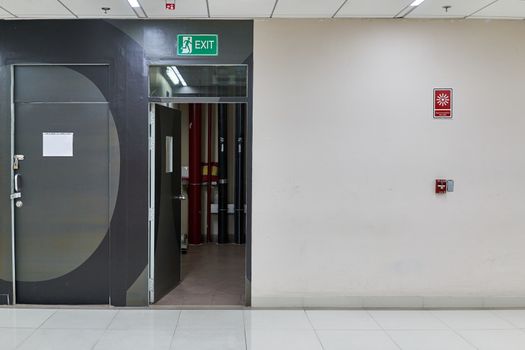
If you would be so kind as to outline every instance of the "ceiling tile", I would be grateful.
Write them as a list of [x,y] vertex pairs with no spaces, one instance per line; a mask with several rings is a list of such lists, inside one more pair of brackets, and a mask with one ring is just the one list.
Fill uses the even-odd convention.
[[372,18],[393,17],[413,2],[413,0],[350,0],[341,8],[336,17],[367,17]]
[[[83,0],[61,0],[65,6],[66,6],[79,17],[137,17],[132,9],[127,0],[91,0],[87,1]],[[103,7],[108,7],[111,9],[106,16],[102,10]]]
[[279,0],[275,9],[273,17],[324,17],[322,18],[332,17],[342,4],[343,4],[344,0]]
[[13,16],[7,12],[0,8],[0,18],[14,18],[14,16]]
[[489,18],[525,18],[525,1],[521,0],[499,0],[499,1],[483,9],[479,12],[473,15],[472,17]]
[[[426,0],[409,14],[406,18],[458,18],[465,17],[475,12],[494,1],[495,0]],[[445,6],[451,6],[447,13],[443,7]]]
[[166,10],[165,5],[165,0],[139,0],[148,17],[153,18],[158,18],[183,17],[190,18],[188,17],[197,18],[208,17],[208,13],[207,9],[206,0],[176,0],[176,10]]
[[24,18],[31,18],[50,17],[55,18],[74,17],[69,11],[56,0],[0,0],[0,6],[1,6],[15,15]]
[[209,2],[211,17],[227,18],[258,17],[269,17],[271,14],[275,4],[275,0],[208,0]]

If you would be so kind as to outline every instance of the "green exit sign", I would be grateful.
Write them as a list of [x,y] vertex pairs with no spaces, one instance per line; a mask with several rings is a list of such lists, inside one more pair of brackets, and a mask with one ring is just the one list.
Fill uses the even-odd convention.
[[214,34],[179,34],[177,38],[178,43],[178,47],[177,51],[179,56],[218,56],[218,35]]

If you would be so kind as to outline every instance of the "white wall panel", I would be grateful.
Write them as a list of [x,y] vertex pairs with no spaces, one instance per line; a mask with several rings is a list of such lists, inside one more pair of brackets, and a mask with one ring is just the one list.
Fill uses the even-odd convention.
[[276,0],[209,0],[210,11],[211,17],[231,18],[240,17],[269,17],[273,9]]
[[376,0],[372,1],[368,0],[349,0],[341,9],[336,17],[393,17],[412,2],[414,0]]
[[208,17],[208,13],[206,4],[206,0],[176,0],[176,11],[166,10],[164,0],[139,0],[140,1],[149,18],[171,18],[169,17],[199,18]]
[[333,15],[345,0],[279,0],[274,13],[274,17],[332,17]]
[[[254,57],[253,216],[253,264],[252,297],[254,306],[322,306],[332,299],[345,306],[369,296],[367,306],[401,306],[425,298],[448,298],[461,307],[486,297],[525,297],[524,253],[525,239],[525,184],[525,120],[522,107],[525,94],[525,27],[521,21],[407,21],[362,20],[358,21],[263,20],[255,22]],[[435,86],[454,88],[455,116],[453,120],[433,120],[432,115],[432,90]],[[456,180],[455,192],[439,196],[434,194],[434,181],[437,177]]]
[[[462,0],[458,1],[444,0],[426,0],[407,16],[407,18],[433,18],[446,17],[450,18],[465,17],[477,11],[491,3],[495,0]],[[447,12],[442,6],[452,6]]]
[[0,0],[0,6],[4,7],[4,8],[17,16],[25,18],[42,17],[53,17],[57,18],[70,17],[74,17],[69,11],[56,0]]

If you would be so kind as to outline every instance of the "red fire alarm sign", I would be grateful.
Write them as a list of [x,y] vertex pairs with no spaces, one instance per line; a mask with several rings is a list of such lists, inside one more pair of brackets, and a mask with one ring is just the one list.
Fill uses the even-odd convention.
[[165,6],[167,10],[174,10],[176,9],[176,5],[174,0],[166,0],[166,4]]
[[435,184],[435,193],[438,194],[443,194],[447,192],[447,180],[445,179],[436,179]]
[[453,91],[452,89],[438,88],[440,89],[434,89],[434,118],[452,118]]

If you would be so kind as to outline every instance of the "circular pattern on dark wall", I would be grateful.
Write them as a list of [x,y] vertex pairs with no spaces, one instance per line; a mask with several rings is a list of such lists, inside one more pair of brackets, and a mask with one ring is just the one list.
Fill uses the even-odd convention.
[[[147,221],[148,203],[148,156],[147,152],[148,136],[147,122],[148,114],[147,83],[143,48],[134,40],[110,23],[102,20],[81,20],[4,22],[0,23],[0,46],[2,70],[10,69],[9,65],[23,63],[46,64],[110,64],[110,88],[106,88],[89,71],[89,67],[75,66],[75,71],[89,80],[109,102],[114,126],[114,138],[119,146],[111,148],[112,159],[118,163],[111,166],[111,197],[114,203],[109,230],[99,234],[93,242],[99,242],[94,250],[94,243],[84,249],[82,254],[62,269],[63,276],[50,275],[47,281],[17,281],[17,285],[28,291],[35,303],[53,304],[108,303],[111,295],[111,304],[119,306],[126,305],[126,292],[146,267],[148,256],[148,225]],[[90,295],[90,285],[104,283],[109,286],[104,293],[95,292]],[[96,271],[109,270],[109,281],[104,282]],[[10,87],[7,81],[0,86],[0,96],[5,96]],[[0,107],[1,119],[11,113]],[[144,299],[147,303],[147,289],[144,288]],[[81,259],[83,263],[75,268]],[[2,228],[1,232],[11,231]]]

